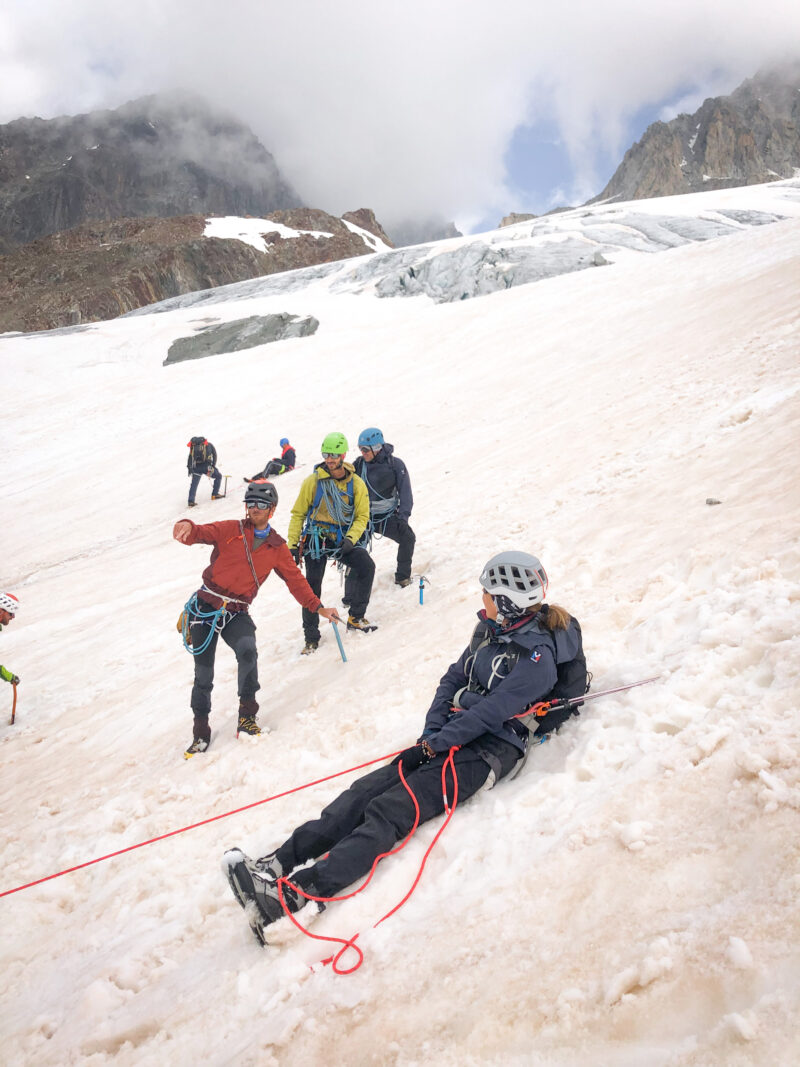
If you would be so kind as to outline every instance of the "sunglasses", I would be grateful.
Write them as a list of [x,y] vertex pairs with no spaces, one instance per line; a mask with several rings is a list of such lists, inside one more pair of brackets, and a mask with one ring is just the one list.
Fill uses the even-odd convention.
[[273,505],[263,501],[245,501],[247,508],[250,509],[266,510],[270,509]]
[[373,448],[366,446],[359,446],[359,451],[363,454],[374,452]]
[[337,453],[323,452],[321,456],[325,459],[332,458],[339,458],[342,454]]

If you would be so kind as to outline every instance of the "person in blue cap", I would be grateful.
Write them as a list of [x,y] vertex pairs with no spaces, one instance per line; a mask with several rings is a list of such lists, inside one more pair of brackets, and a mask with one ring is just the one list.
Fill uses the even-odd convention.
[[296,454],[287,437],[282,437],[279,443],[282,450],[280,458],[274,457],[267,462],[263,471],[257,473],[250,478],[245,478],[245,483],[273,477],[293,470],[296,465]]
[[409,524],[410,515],[413,508],[413,497],[409,474],[403,461],[394,454],[394,446],[386,442],[380,429],[372,426],[362,431],[358,439],[359,456],[354,464],[356,474],[365,482],[369,494],[372,531],[374,537],[386,537],[398,544],[395,578],[397,586],[405,587],[411,584],[412,561],[416,537]]

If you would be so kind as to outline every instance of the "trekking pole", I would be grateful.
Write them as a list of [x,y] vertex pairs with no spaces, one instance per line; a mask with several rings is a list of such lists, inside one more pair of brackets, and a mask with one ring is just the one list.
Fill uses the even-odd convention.
[[344,649],[343,645],[338,629],[338,625],[334,620],[332,624],[334,632],[341,656],[343,662],[347,663],[347,658]]
[[518,718],[533,713],[538,717],[544,716],[548,711],[559,708],[569,708],[600,697],[627,690],[659,680],[660,676],[654,676],[643,680],[613,688],[593,693],[588,693],[581,696],[567,699],[563,698],[537,704],[513,718]]
[[17,686],[14,682],[12,686],[13,690],[13,694],[12,711],[10,723],[12,726],[15,722],[15,715],[17,700]]
[[227,488],[228,482],[230,475],[224,475],[224,490],[222,494],[221,494],[223,498],[227,496]]

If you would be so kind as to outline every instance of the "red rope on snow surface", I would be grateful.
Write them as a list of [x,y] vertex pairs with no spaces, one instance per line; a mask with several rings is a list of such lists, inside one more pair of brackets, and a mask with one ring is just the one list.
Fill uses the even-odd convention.
[[[302,925],[289,910],[284,897],[283,888],[284,883],[306,899],[320,903],[339,902],[349,899],[359,894],[368,886],[380,861],[402,850],[414,835],[418,827],[420,814],[418,801],[404,775],[401,762],[398,766],[399,776],[414,805],[415,817],[413,826],[402,842],[393,849],[376,857],[364,882],[355,891],[334,897],[318,897],[307,893],[284,876],[277,880],[278,894],[284,913],[303,934],[314,940],[331,942],[342,946],[335,954],[320,961],[324,965],[331,964],[334,972],[340,976],[354,973],[361,965],[364,958],[362,950],[355,943],[360,935],[358,932],[348,939],[314,934]],[[441,776],[444,807],[447,816],[425,852],[418,872],[410,888],[403,898],[373,925],[373,929],[396,913],[407,901],[416,889],[429,856],[448,824],[456,808],[458,797],[458,779],[453,758],[459,746],[453,746],[443,764]],[[356,961],[350,968],[340,968],[339,960],[349,948],[357,953]],[[453,783],[453,801],[451,806],[447,800],[446,777],[448,767],[452,773]]]
[[96,858],[25,884],[0,892],[1,898],[48,881],[146,846],[151,844],[250,809],[346,774],[353,772],[394,757],[403,749],[398,751],[370,760],[353,767],[343,770],[252,803],[169,832],[139,843]]

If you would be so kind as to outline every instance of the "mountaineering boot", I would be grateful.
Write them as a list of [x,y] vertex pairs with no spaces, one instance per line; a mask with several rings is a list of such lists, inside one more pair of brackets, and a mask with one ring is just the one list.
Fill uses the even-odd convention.
[[253,736],[258,736],[262,732],[256,721],[256,716],[258,712],[258,702],[254,699],[240,699],[240,704],[238,716],[237,738],[240,732]]
[[191,501],[187,503],[187,507],[195,507],[197,506],[196,502],[191,502]]
[[305,656],[313,654],[317,650],[319,645],[319,641],[307,640],[304,647],[301,651],[301,655],[305,655]]
[[[266,944],[264,927],[276,921],[284,915],[277,882],[268,879],[265,874],[258,870],[255,863],[239,849],[233,848],[223,855],[223,867],[234,895],[241,906],[246,909],[248,920],[255,937],[262,945]],[[299,910],[307,900],[288,885],[282,884],[283,896],[287,909],[293,913]]]
[[412,580],[410,577],[406,578],[401,578],[395,577],[395,583],[396,585],[403,588],[407,587],[412,584]]
[[210,744],[211,734],[208,718],[207,716],[195,716],[193,727],[193,740],[191,744],[184,753],[184,759],[190,759],[195,755],[206,751]]
[[237,737],[241,732],[253,736],[257,736],[261,734],[261,729],[258,725],[254,717],[244,715],[240,713],[237,726]]
[[276,852],[272,852],[255,860],[254,865],[255,869],[266,879],[270,881],[276,882],[282,875],[286,873],[276,855]]
[[224,495],[220,494],[212,494],[211,499],[214,500],[222,499]]
[[363,617],[357,617],[351,614],[348,618],[347,625],[347,631],[353,630],[364,633],[369,633],[377,629],[377,626],[369,623],[367,619]]

